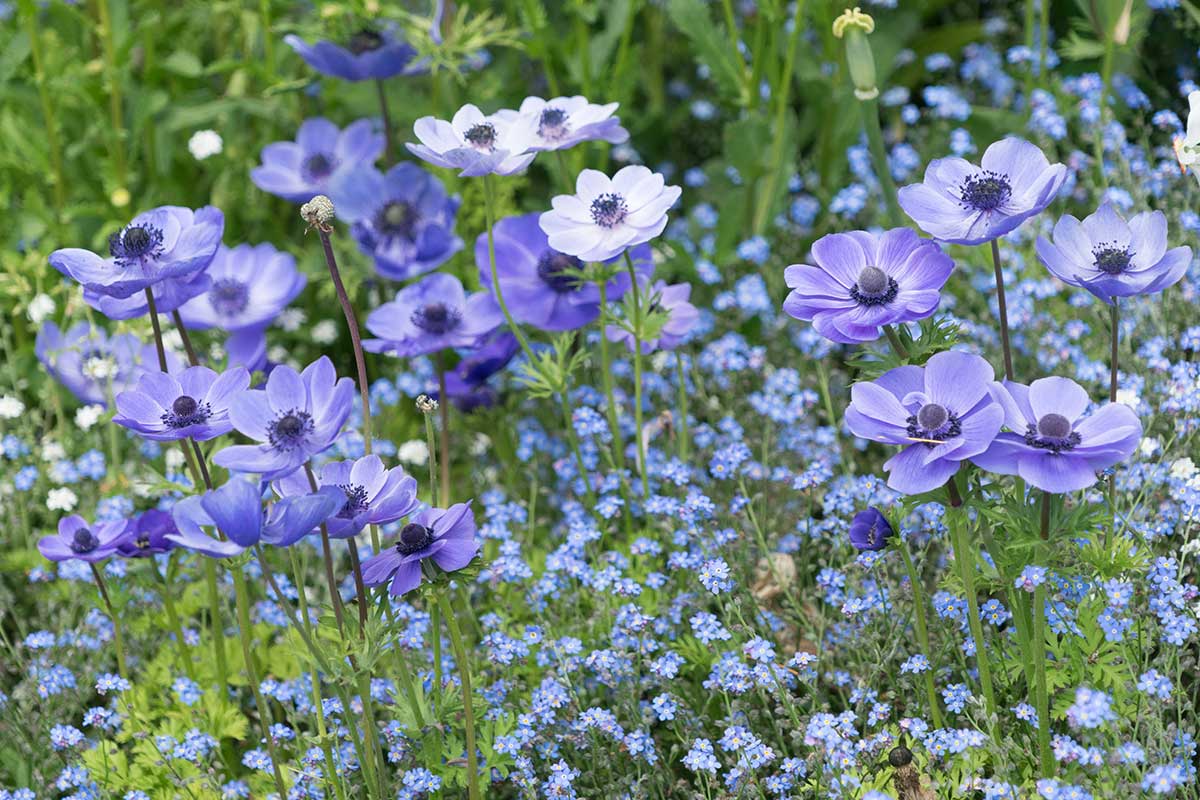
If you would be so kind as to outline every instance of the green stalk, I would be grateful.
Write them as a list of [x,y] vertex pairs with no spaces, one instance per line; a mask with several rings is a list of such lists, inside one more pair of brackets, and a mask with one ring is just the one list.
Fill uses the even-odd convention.
[[1010,381],[1015,381],[1009,332],[1006,297],[1002,267],[997,238],[990,241],[997,295],[1000,330],[1004,364],[1005,378]]
[[[1115,403],[1117,399],[1119,363],[1119,328],[1120,322],[1119,299],[1113,296],[1110,311],[1111,346],[1110,367],[1110,403]],[[1115,472],[1108,476],[1108,500],[1113,519],[1112,526],[1105,529],[1104,540],[1104,545],[1106,552],[1110,549],[1113,532],[1118,524],[1117,492],[1116,492]]]
[[127,189],[127,169],[125,149],[126,134],[123,116],[123,106],[117,60],[117,53],[110,6],[111,0],[99,0],[96,4],[103,45],[105,64],[109,87],[109,110],[113,141],[111,146],[116,170],[118,189]]
[[32,61],[44,126],[43,133],[47,144],[52,170],[54,174],[54,195],[56,214],[56,221],[61,222],[62,214],[66,204],[65,188],[66,188],[61,145],[59,139],[54,107],[47,84],[39,27],[37,21],[38,10],[34,0],[19,0],[20,12],[25,24],[30,43]]
[[566,435],[575,459],[579,473],[584,483],[589,505],[594,505],[595,501],[593,489],[586,465],[583,457],[578,438],[573,425],[573,418],[566,391],[559,393]]
[[209,597],[210,633],[213,640],[213,648],[219,686],[224,693],[228,685],[228,665],[225,647],[225,639],[223,617],[221,610],[221,597],[218,584],[216,566],[212,559],[204,559],[205,578]]
[[612,457],[615,468],[619,470],[623,465],[624,460],[621,445],[622,439],[616,407],[614,386],[611,369],[611,359],[609,345],[605,331],[605,318],[607,314],[607,279],[596,282],[599,288],[601,313],[597,323],[600,329],[599,344],[601,367],[601,376],[606,398],[606,410],[611,436]]
[[975,653],[979,676],[985,699],[987,712],[994,717],[997,710],[993,681],[982,628],[975,577],[976,565],[976,553],[968,538],[966,513],[952,476],[946,485],[951,497],[951,507],[946,509],[946,518],[951,534],[955,560],[966,595],[969,627],[975,647]]
[[760,235],[764,232],[771,208],[778,180],[783,170],[786,122],[795,61],[800,40],[804,31],[803,20],[805,0],[796,0],[792,23],[793,27],[786,54],[779,83],[775,90],[775,96],[778,100],[773,134],[771,168],[765,177],[766,186],[755,210],[752,231],[754,235]]
[[884,324],[882,328],[895,354],[902,360],[907,361],[910,354],[903,344],[893,326],[889,324]]
[[248,679],[258,712],[261,730],[271,759],[275,785],[280,797],[287,797],[287,792],[280,765],[279,757],[270,730],[272,723],[270,708],[261,694],[258,675],[254,660],[253,647],[251,640],[251,625],[249,613],[249,602],[245,579],[240,566],[235,566],[230,569],[234,584],[238,619],[239,636],[241,641],[244,663]]
[[431,501],[432,506],[439,507],[440,497],[437,477],[437,441],[431,411],[423,411],[428,455],[429,482]]
[[914,611],[914,621],[920,646],[924,655],[931,660],[930,668],[923,673],[928,702],[934,727],[940,729],[944,726],[932,672],[932,655],[927,624],[927,614],[921,581],[905,541],[898,539],[895,547],[901,554],[912,588]]
[[495,253],[494,234],[495,211],[494,206],[494,194],[491,175],[484,175],[483,179],[487,228],[490,273],[493,291],[508,326],[518,341],[531,366],[535,364],[536,360],[528,340],[511,315],[504,298],[497,272]]
[[632,322],[634,345],[633,351],[635,392],[635,415],[638,462],[638,469],[641,480],[644,501],[650,497],[645,441],[643,435],[644,417],[642,398],[642,343],[643,319],[640,299],[641,289],[636,270],[628,250],[624,254],[631,281],[630,291],[632,292],[634,318]]
[[102,573],[95,563],[89,562],[92,573],[105,607],[113,626],[113,641],[118,664],[118,673],[126,681],[130,681],[124,646],[123,628],[120,616],[116,614],[105,582]]
[[[1054,775],[1054,760],[1051,746],[1049,696],[1047,686],[1045,653],[1046,649],[1045,622],[1046,591],[1044,581],[1035,587],[1031,616],[1032,626],[1031,641],[1036,679],[1035,701],[1037,705],[1038,723],[1038,741],[1039,757],[1042,776],[1048,778]],[[1043,492],[1041,506],[1041,538],[1044,543],[1048,542],[1050,527],[1050,493]]]
[[682,354],[676,351],[675,356],[677,371],[679,414],[679,424],[677,434],[679,459],[684,462],[688,461],[690,442],[688,400],[687,385]]
[[154,572],[160,583],[163,602],[169,625],[175,637],[177,652],[183,668],[189,679],[196,681],[195,670],[187,643],[184,638],[184,632],[175,605],[172,591],[167,579],[158,568],[157,563],[152,564]]
[[459,670],[463,698],[469,796],[471,800],[478,800],[480,796],[473,704],[473,696],[470,667],[457,618],[445,594],[439,596],[439,605],[445,618],[455,656]]
[[863,117],[864,129],[866,133],[874,170],[879,181],[885,204],[888,210],[889,217],[893,225],[903,225],[905,217],[899,205],[896,187],[890,171],[879,118],[879,106],[876,98],[859,101]]

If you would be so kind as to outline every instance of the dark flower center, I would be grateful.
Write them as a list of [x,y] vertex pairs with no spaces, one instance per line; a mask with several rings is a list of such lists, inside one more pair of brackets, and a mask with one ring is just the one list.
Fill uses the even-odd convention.
[[961,197],[964,205],[979,211],[992,211],[998,208],[1010,198],[1012,193],[1011,185],[1007,176],[1002,174],[990,171],[983,171],[974,175],[968,176],[961,185]]
[[429,546],[433,540],[433,532],[431,528],[415,523],[409,523],[401,530],[399,540],[395,546],[397,551],[403,555],[409,555],[417,552]]
[[407,238],[412,240],[417,218],[416,210],[409,204],[399,200],[388,202],[378,213],[375,220],[375,227],[386,236]]
[[920,408],[917,413],[906,418],[908,438],[924,443],[927,448],[933,448],[939,443],[961,434],[961,424],[959,418],[943,406],[936,403],[927,403]]
[[70,546],[72,551],[77,554],[87,554],[97,549],[100,543],[97,537],[87,528],[80,528],[75,531]]
[[412,323],[426,332],[436,335],[442,335],[456,328],[461,321],[461,313],[457,310],[449,307],[442,303],[431,303],[420,308],[413,312],[411,319]]
[[851,296],[859,305],[872,306],[885,305],[894,300],[898,292],[898,282],[889,276],[882,270],[875,266],[867,266],[860,273],[857,281],[849,292]]
[[559,140],[565,137],[570,129],[566,122],[567,114],[564,110],[553,107],[547,107],[542,110],[539,120],[538,133],[542,138],[549,140]]
[[280,451],[289,451],[303,444],[305,439],[314,429],[314,423],[309,413],[298,409],[292,409],[282,414],[268,425],[268,439],[271,446]]
[[547,250],[539,259],[537,266],[538,277],[557,293],[564,293],[574,291],[580,287],[579,277],[571,271],[582,269],[582,263],[578,258],[553,250]]
[[346,496],[346,502],[337,514],[339,518],[351,519],[370,508],[366,489],[363,485],[351,484],[339,485]]
[[134,542],[135,546],[140,550],[144,550],[150,547],[151,542],[149,536],[145,534],[141,534]]
[[1056,454],[1074,449],[1081,441],[1080,435],[1072,430],[1073,425],[1065,416],[1055,413],[1048,413],[1040,418],[1036,425],[1029,425],[1025,434],[1025,442],[1028,446],[1040,449],[1048,450]]
[[214,282],[208,294],[209,299],[214,309],[222,316],[233,316],[241,312],[247,307],[249,299],[249,293],[247,284],[234,278],[221,278]]
[[1117,275],[1123,273],[1129,266],[1133,253],[1128,246],[1123,247],[1110,242],[1101,244],[1091,250],[1095,260],[1094,264],[1097,269],[1109,275]]
[[162,415],[161,419],[170,428],[178,429],[204,423],[212,413],[209,404],[199,402],[189,395],[181,395],[175,399],[169,412]]
[[494,150],[497,136],[497,132],[495,126],[489,122],[482,122],[474,125],[467,130],[463,135],[465,140],[473,146],[478,149],[489,151]]
[[307,158],[301,165],[302,174],[308,181],[319,181],[328,178],[338,164],[338,159],[324,153],[315,153]]
[[351,52],[357,55],[376,50],[383,46],[385,42],[384,37],[377,32],[369,29],[362,29],[351,36],[348,45]]
[[879,526],[877,521],[872,521],[867,533],[866,539],[869,546],[873,548],[879,545],[882,540],[882,536],[880,535]]
[[124,266],[132,262],[156,257],[161,254],[163,237],[162,231],[152,226],[131,226],[111,235],[109,239],[109,248],[111,256],[120,264]]
[[612,228],[624,221],[628,213],[626,202],[621,195],[614,193],[604,193],[595,198],[592,202],[590,208],[591,214],[596,224],[605,228]]

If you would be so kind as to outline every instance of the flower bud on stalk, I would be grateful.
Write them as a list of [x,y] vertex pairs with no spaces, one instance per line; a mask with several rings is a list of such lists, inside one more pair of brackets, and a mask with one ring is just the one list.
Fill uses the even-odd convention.
[[873,18],[856,7],[852,10],[848,9],[834,21],[832,28],[834,36],[845,40],[847,61],[851,77],[855,87],[855,96],[860,100],[871,100],[878,96],[879,92],[876,83],[875,61],[867,35],[874,31],[875,25]]

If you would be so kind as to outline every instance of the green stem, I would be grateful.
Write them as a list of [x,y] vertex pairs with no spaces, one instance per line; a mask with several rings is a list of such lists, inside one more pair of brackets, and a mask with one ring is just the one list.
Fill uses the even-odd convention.
[[437,478],[438,463],[436,434],[431,411],[422,411],[425,424],[426,441],[428,453],[428,468],[429,476],[428,480],[432,506],[438,507],[442,499],[440,496]]
[[968,623],[974,645],[980,683],[982,687],[989,716],[994,717],[997,710],[993,681],[983,633],[975,578],[977,555],[968,538],[966,513],[952,476],[946,485],[951,497],[951,507],[946,510],[946,518],[951,534],[955,560],[965,592],[968,608]]
[[590,478],[582,453],[576,432],[573,423],[573,417],[567,393],[559,393],[566,435],[577,465],[578,471],[583,481],[590,506],[595,504],[594,493]]
[[479,775],[477,760],[471,673],[459,625],[453,609],[444,594],[439,599],[439,604],[446,622],[459,671],[463,699],[469,797],[473,800],[480,798]]
[[994,270],[994,274],[997,292],[1000,331],[1005,375],[1006,380],[1011,381],[1015,380],[1009,333],[1006,297],[1003,274],[997,238],[990,241]]
[[1099,118],[1094,128],[1093,153],[1100,187],[1107,187],[1108,183],[1107,176],[1104,166],[1104,152],[1103,135],[1108,98],[1110,91],[1115,43],[1112,38],[1112,31],[1105,31],[1104,36],[1104,47],[1101,70],[1102,92],[1099,102]]
[[932,668],[933,655],[930,645],[927,623],[927,614],[921,580],[910,555],[907,543],[899,539],[895,544],[902,557],[908,576],[913,596],[914,620],[921,652],[930,660],[930,669],[925,670],[923,674],[931,715],[935,728],[940,729],[944,726],[933,677]]
[[281,770],[279,757],[270,730],[272,723],[270,709],[261,693],[251,638],[251,625],[249,613],[249,600],[244,575],[240,566],[231,566],[230,571],[234,584],[237,609],[239,635],[241,642],[245,669],[258,712],[261,731],[272,762],[273,773],[275,785],[280,797],[287,797],[287,792]]
[[892,325],[886,323],[882,328],[888,340],[891,347],[897,356],[902,360],[907,361],[910,354],[903,344],[898,334]]
[[101,571],[94,562],[89,562],[89,564],[106,610],[113,625],[113,640],[118,666],[118,673],[126,681],[130,680],[125,653],[123,633],[123,628],[120,617],[116,614],[105,582]]
[[775,90],[775,96],[778,102],[773,134],[771,168],[765,177],[766,184],[755,211],[752,230],[754,235],[760,235],[764,232],[772,207],[778,181],[782,174],[785,154],[786,137],[785,132],[794,67],[799,43],[805,29],[802,23],[805,4],[804,0],[796,0],[792,22],[792,30],[778,86]]
[[1041,0],[1040,4],[1039,45],[1039,53],[1037,83],[1039,88],[1044,88],[1047,74],[1047,59],[1049,24],[1049,13],[1052,0]]
[[687,384],[682,353],[676,351],[675,356],[677,371],[679,414],[679,422],[677,434],[679,459],[685,463],[689,457],[690,440]]
[[98,11],[100,32],[102,37],[109,93],[109,106],[111,133],[113,138],[112,153],[114,159],[118,189],[127,189],[127,172],[125,148],[126,131],[124,126],[122,97],[118,72],[117,53],[110,6],[111,0],[99,0],[96,5]]
[[643,435],[644,423],[644,415],[642,399],[642,343],[643,317],[640,298],[641,288],[636,270],[628,250],[623,253],[631,281],[630,289],[632,293],[633,317],[632,324],[634,344],[633,353],[635,392],[635,430],[638,458],[638,469],[641,480],[644,501],[650,497],[645,440]]
[[212,559],[204,559],[205,578],[209,597],[210,633],[213,643],[214,657],[216,664],[218,683],[223,693],[228,685],[228,663],[225,648],[225,638],[223,616],[221,609],[221,596],[218,584],[216,566]]
[[494,205],[494,192],[491,175],[484,175],[483,179],[487,228],[489,263],[492,289],[508,326],[518,341],[531,367],[535,364],[536,360],[528,340],[512,317],[504,299],[497,271],[495,252],[494,235],[495,210]]
[[607,278],[597,282],[599,290],[601,314],[598,319],[599,331],[599,345],[601,365],[601,376],[606,398],[606,410],[611,436],[611,445],[613,461],[616,469],[620,470],[624,463],[621,433],[616,405],[614,386],[612,375],[610,350],[605,328],[605,320],[607,313]]
[[879,119],[879,106],[876,98],[860,101],[864,127],[875,173],[879,182],[890,220],[893,225],[902,225],[905,218],[897,200],[897,190],[891,174]]
[[20,11],[25,23],[30,43],[31,54],[44,124],[43,132],[47,145],[54,177],[54,195],[56,214],[56,221],[61,222],[62,214],[66,204],[66,187],[62,153],[52,99],[47,84],[40,34],[37,22],[38,10],[34,0],[20,0]]
[[[1051,745],[1051,723],[1046,673],[1046,646],[1045,623],[1046,590],[1044,581],[1035,586],[1031,611],[1031,643],[1036,679],[1035,701],[1037,705],[1038,725],[1037,733],[1039,756],[1042,777],[1049,778],[1054,775],[1054,760]],[[1043,492],[1041,507],[1041,536],[1043,543],[1048,542],[1050,525],[1050,494]]]
[[195,682],[195,670],[174,601],[172,590],[166,576],[158,568],[155,562],[152,566],[161,586],[161,591],[164,607],[171,630],[175,637],[177,652],[183,668],[189,679]]
[[385,145],[383,157],[385,165],[389,166],[393,164],[394,147],[393,143],[394,137],[384,82],[380,79],[376,79],[376,85],[385,139]]
[[[1119,299],[1113,296],[1110,308],[1111,344],[1110,369],[1110,403],[1115,403],[1117,399],[1119,363],[1119,330],[1120,322]],[[1118,498],[1116,490],[1115,472],[1108,476],[1108,497],[1110,509],[1113,518],[1111,526],[1105,529],[1104,538],[1104,547],[1106,552],[1110,551],[1113,532],[1118,524]]]

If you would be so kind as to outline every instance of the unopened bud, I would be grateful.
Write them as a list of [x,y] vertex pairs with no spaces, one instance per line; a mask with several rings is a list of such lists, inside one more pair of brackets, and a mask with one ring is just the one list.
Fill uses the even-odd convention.
[[856,96],[859,100],[869,100],[877,97],[879,93],[876,83],[875,63],[872,51],[867,35],[874,31],[875,25],[873,18],[856,7],[847,10],[834,21],[832,28],[834,35],[845,40],[847,61]]
[[325,195],[317,195],[301,206],[300,215],[311,227],[326,229],[335,217],[335,207],[331,200]]
[[437,411],[439,407],[438,401],[424,394],[416,398],[416,406],[419,412],[423,414],[431,414]]

